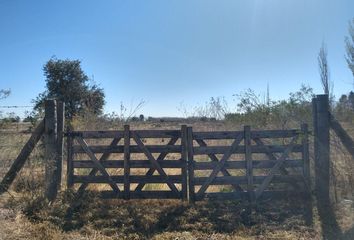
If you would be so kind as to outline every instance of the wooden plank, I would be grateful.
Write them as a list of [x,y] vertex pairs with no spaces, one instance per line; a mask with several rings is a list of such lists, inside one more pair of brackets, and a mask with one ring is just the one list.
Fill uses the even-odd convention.
[[340,139],[343,144],[348,152],[351,154],[352,158],[354,158],[354,142],[352,138],[350,136],[344,129],[341,125],[330,112],[330,125]]
[[[164,161],[164,159],[167,155],[169,153],[160,153],[156,160],[160,165],[163,169],[165,165],[168,162]],[[150,168],[146,174],[146,176],[152,176],[156,170],[155,168],[151,168],[151,162],[148,160],[147,160],[149,164],[148,168]],[[179,137],[172,137],[167,144],[168,145],[173,145],[177,142],[178,138]],[[146,184],[140,183],[135,189],[135,191],[141,191],[145,185]],[[178,160],[179,161],[178,164],[181,164],[182,162]]]
[[61,178],[57,176],[62,173],[58,171],[58,164],[57,162],[58,158],[57,153],[58,155],[57,148],[57,108],[55,100],[45,100],[45,131],[44,135],[45,153],[45,196],[49,201],[53,201],[57,195],[59,183],[56,181]]
[[[181,146],[179,145],[147,145],[146,147],[149,152],[152,153],[180,153],[181,151]],[[112,146],[114,147],[98,145],[93,145],[89,147],[93,153],[103,153],[107,152],[114,153],[124,153],[124,146]],[[136,145],[131,145],[130,148],[130,153],[143,153],[141,149]],[[84,153],[83,149],[80,146],[76,145],[74,146],[73,147],[73,151],[76,153]]]
[[[194,147],[194,155],[198,155],[217,154],[222,154],[226,152],[229,148],[229,146],[208,146],[206,147]],[[269,152],[274,153],[282,153],[287,147],[287,145],[268,145],[260,146],[252,145],[251,148],[252,153],[265,153]],[[234,148],[232,154],[243,154],[245,151],[245,146],[238,146]],[[292,152],[297,153],[295,152],[301,153],[302,151],[302,145],[300,144],[294,144]]]
[[[215,177],[213,181],[209,184],[212,185],[222,185],[241,184],[248,184],[248,177],[246,176],[226,176],[228,177],[222,176],[224,177]],[[274,175],[272,181],[272,183],[285,183],[290,184],[296,182],[303,182],[303,176],[301,175]],[[252,183],[253,184],[262,184],[264,180],[266,180],[268,176],[253,176]],[[208,179],[208,177],[195,177],[194,180],[194,184],[197,185],[203,185]],[[253,192],[252,189],[251,192]]]
[[[181,160],[169,160],[165,159],[165,160],[159,162],[162,168],[183,168],[184,164]],[[120,160],[116,159],[118,160],[106,160],[100,163],[106,168],[124,168],[124,160]],[[130,168],[151,168],[151,162],[148,160],[130,160]],[[75,160],[73,163],[73,167],[76,168],[94,168],[95,166],[92,162],[91,160]],[[151,175],[153,174],[148,174]]]
[[[94,138],[92,139],[99,138],[113,138],[117,137],[122,138],[124,137],[124,131],[74,131],[70,133],[75,136],[79,136],[83,138]],[[181,134],[179,130],[135,130],[141,138],[167,138],[178,137],[178,139],[181,135],[179,134]]]
[[57,165],[57,170],[58,174],[56,175],[57,179],[56,180],[58,184],[58,190],[62,189],[61,188],[62,176],[63,155],[64,145],[64,136],[65,116],[65,106],[64,102],[60,101],[57,101],[57,157],[56,161]]
[[192,127],[187,127],[187,137],[188,157],[188,196],[190,204],[195,202],[195,193],[194,174],[194,164],[193,137],[193,132]]
[[[208,156],[212,161],[213,162],[215,163],[213,168],[216,167],[219,162],[219,159],[213,154],[208,154]],[[220,170],[224,176],[231,176],[231,174],[227,171],[225,167],[224,167]],[[203,140],[199,139],[196,140],[196,141],[200,146],[207,147],[207,145]],[[233,188],[238,191],[242,191],[244,190],[240,187],[242,186],[237,185],[233,185]]]
[[[144,191],[138,192],[132,191],[130,194],[130,198],[133,199],[181,199],[181,193],[176,194],[176,193],[169,191]],[[117,194],[111,191],[103,191],[100,193],[102,198],[110,199],[115,198],[121,198],[121,194]]]
[[78,136],[84,138],[84,139],[88,138],[92,139],[101,138],[124,138],[124,131],[71,131],[69,134],[74,137]]
[[204,140],[211,139],[209,140],[226,139],[234,139],[238,136],[243,134],[243,132],[241,131],[211,131],[213,132],[207,131],[209,132],[193,132],[193,139],[196,140]]
[[[306,192],[296,191],[282,191],[278,190],[280,191],[264,191],[262,195],[261,195],[259,199],[284,199],[288,198],[297,199],[305,198],[306,196]],[[248,193],[246,192],[227,192],[223,193],[217,192],[213,192],[211,193],[205,193],[205,198],[217,200],[239,199],[242,199],[247,200],[248,198]],[[197,200],[201,200],[203,199],[199,199]]]
[[[293,129],[289,130],[272,130],[252,131],[251,134],[251,138],[289,138],[294,136],[300,134],[300,130],[298,129]],[[193,139],[195,140],[199,139],[203,140],[210,139],[235,139],[239,134],[243,135],[243,131],[216,131],[214,132],[193,132]]]
[[67,186],[68,188],[72,188],[74,183],[73,182],[74,167],[73,156],[72,145],[73,147],[73,137],[69,135],[68,137],[67,135]]
[[182,176],[182,190],[181,188],[182,194],[182,198],[183,200],[187,200],[188,199],[187,184],[188,184],[187,179],[187,159],[188,155],[187,134],[187,127],[186,125],[182,125],[181,128],[181,144],[182,148],[181,157],[181,161],[183,164],[183,166],[181,170]]
[[130,197],[130,179],[129,181],[130,175],[130,132],[129,125],[124,125],[124,197],[127,201]]
[[[160,175],[147,176],[143,175],[130,175],[130,183],[141,183],[148,184],[148,183],[165,184],[166,182],[165,177]],[[76,183],[107,183],[107,178],[106,176],[98,175],[93,176],[83,175],[74,175],[72,180]],[[124,175],[111,175],[110,177],[114,183],[124,184]],[[169,180],[174,183],[178,183],[178,184],[182,183],[182,175],[169,175]]]
[[[266,152],[265,153],[271,161],[272,160],[276,160],[277,158],[275,156],[268,148],[263,142],[260,138],[254,138],[253,140],[255,141],[258,146],[264,146],[266,148]],[[282,165],[279,170],[282,174],[286,175],[290,174],[289,173],[285,167],[286,166]],[[299,188],[299,186],[295,181],[293,187],[296,188],[294,189]]]
[[295,136],[291,142],[287,147],[287,149],[283,152],[282,156],[278,159],[278,161],[274,167],[270,170],[269,174],[260,186],[256,189],[255,194],[255,198],[258,199],[264,190],[267,188],[274,177],[275,174],[277,173],[287,157],[292,150],[298,138],[298,134],[297,136]]
[[251,139],[251,127],[249,126],[244,126],[244,141],[245,149],[246,169],[247,187],[247,191],[249,195],[249,200],[252,204],[254,200],[253,193],[253,165],[252,158]]
[[82,137],[76,137],[77,140],[90,158],[95,165],[95,166],[101,173],[106,179],[106,181],[112,188],[116,193],[120,192],[119,188],[117,186],[111,178],[110,176],[105,169],[97,159],[93,152],[90,149],[85,141]]
[[181,136],[181,131],[179,130],[135,130],[136,134],[137,134],[141,137],[139,138],[180,138]]
[[[82,195],[84,191],[87,187],[88,185],[87,183],[83,183],[79,188],[77,192],[78,196]],[[105,162],[108,157],[109,157],[111,153],[107,152],[106,152],[102,154],[99,161],[101,164]],[[95,176],[97,173],[99,169],[95,167],[97,166],[90,160],[93,166],[91,167],[94,167],[89,174],[89,176]],[[111,147],[117,145],[118,143],[121,139],[120,137],[116,137],[118,138],[114,138],[110,144]],[[75,162],[74,160],[73,165],[75,165],[76,161]],[[124,165],[123,166],[124,168]]]
[[7,191],[19,172],[22,168],[24,165],[30,154],[33,150],[37,143],[40,139],[44,132],[44,120],[42,120],[35,129],[31,136],[24,146],[21,150],[19,154],[2,180],[0,186],[0,194],[1,194]]
[[212,172],[209,177],[207,181],[202,185],[197,194],[198,195],[200,196],[203,195],[210,184],[214,179],[225,163],[232,154],[233,153],[235,148],[239,145],[242,140],[244,136],[242,135],[238,135],[237,137],[229,148],[224,154],[217,166]]
[[303,147],[302,157],[303,159],[303,174],[306,182],[307,188],[310,192],[311,191],[311,187],[310,170],[310,165],[309,148],[308,129],[308,125],[304,123],[304,124],[301,125],[302,132],[301,139]]
[[[274,167],[274,166],[277,162],[277,160],[253,160],[253,169],[265,169]],[[194,170],[209,170],[214,168],[217,166],[217,162],[195,162],[194,165]],[[246,169],[246,161],[227,161],[224,166],[225,169]],[[283,165],[283,167],[288,168],[302,168],[303,166],[303,161],[302,159],[298,159],[292,160],[294,159],[290,160],[286,160]]]
[[171,190],[177,194],[179,193],[178,189],[175,186],[169,179],[169,178],[160,165],[156,160],[148,149],[143,143],[140,139],[139,135],[137,135],[137,133],[133,131],[131,133],[133,138],[137,144],[139,148],[143,151],[146,156],[151,162],[154,167],[160,175],[164,177],[167,185],[169,186]]
[[252,131],[251,134],[251,138],[290,138],[300,134],[302,132],[298,129],[291,129],[289,130],[270,130]]

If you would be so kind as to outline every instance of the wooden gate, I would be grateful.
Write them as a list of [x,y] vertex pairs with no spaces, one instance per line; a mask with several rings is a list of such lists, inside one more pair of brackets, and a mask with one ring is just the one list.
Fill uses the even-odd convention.
[[[165,198],[188,199],[196,201],[206,198],[245,198],[253,202],[262,197],[280,197],[292,194],[310,195],[309,149],[307,124],[303,124],[301,129],[251,131],[250,126],[245,126],[243,131],[193,132],[191,127],[182,126],[181,130],[130,130],[128,124],[123,131],[76,131],[68,133],[68,186],[71,187],[75,184],[79,184],[78,193],[82,193],[91,184],[99,184],[98,188],[104,197],[111,198],[117,197],[126,199],[135,198]],[[152,187],[153,183],[158,187]]]
[[307,124],[303,124],[301,129],[287,130],[277,130],[251,131],[250,126],[245,126],[243,131],[203,132],[193,132],[192,128],[188,128],[188,146],[189,174],[189,198],[193,201],[201,200],[205,198],[244,198],[254,201],[262,197],[277,197],[287,196],[290,194],[305,194],[309,196],[310,192],[309,152]]
[[68,133],[68,167],[67,165],[68,186],[71,187],[75,184],[81,184],[78,188],[78,193],[81,194],[87,188],[89,184],[99,184],[95,190],[99,189],[103,197],[110,198],[122,198],[126,199],[143,198],[166,198],[187,199],[187,163],[186,126],[182,126],[182,130],[130,130],[127,124],[123,131],[74,131]]

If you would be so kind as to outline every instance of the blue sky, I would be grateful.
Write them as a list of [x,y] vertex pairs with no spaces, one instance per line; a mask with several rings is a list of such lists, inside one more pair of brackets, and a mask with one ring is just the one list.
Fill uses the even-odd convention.
[[271,98],[276,99],[287,98],[289,93],[298,90],[303,82],[314,88],[316,93],[322,93],[318,72],[317,55],[323,40],[327,44],[331,78],[334,83],[334,92],[337,97],[342,93],[346,93],[353,89],[353,77],[347,66],[344,57],[345,53],[344,38],[347,34],[348,23],[354,16],[354,0],[217,0],[179,0],[121,1],[117,0],[89,1],[0,0],[0,89],[11,89],[11,96],[5,100],[1,100],[0,105],[30,105],[32,100],[45,89],[45,84],[42,67],[53,55],[61,59],[80,59],[85,72],[106,91],[106,112],[119,111],[120,101],[128,106],[136,104],[142,99],[147,102],[141,112],[147,116],[177,116],[181,114],[177,109],[181,102],[190,107],[203,103],[211,97],[223,96],[230,101],[229,105],[233,110],[235,104],[232,95],[248,88],[253,89],[257,92],[265,92],[269,82]]

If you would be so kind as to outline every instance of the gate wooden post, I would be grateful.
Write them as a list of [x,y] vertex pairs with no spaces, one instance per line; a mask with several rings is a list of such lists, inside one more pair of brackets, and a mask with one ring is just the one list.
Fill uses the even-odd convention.
[[328,201],[329,204],[330,191],[329,189],[330,181],[330,136],[329,130],[330,126],[329,119],[329,102],[328,95],[317,95],[315,107],[314,121],[315,135],[315,182],[316,194],[317,198],[323,201]]
[[303,171],[303,175],[305,179],[306,188],[307,190],[305,202],[305,219],[306,225],[312,225],[313,221],[313,209],[312,202],[311,187],[310,166],[309,150],[308,129],[308,124],[304,123],[301,125],[302,143],[302,147]]
[[124,125],[124,199],[128,200],[129,198],[130,200],[130,177],[129,179],[130,173],[130,126],[128,125]]
[[45,130],[44,134],[45,148],[45,182],[46,186],[45,193],[46,198],[50,201],[52,201],[56,198],[58,190],[60,190],[61,186],[61,180],[63,157],[63,144],[64,122],[64,107],[65,109],[64,103],[54,100],[45,100]]
[[45,147],[45,183],[46,187],[45,194],[46,198],[50,201],[55,200],[58,188],[57,179],[57,166],[56,162],[57,158],[57,144],[56,146],[57,140],[57,109],[56,100],[45,100],[45,131],[44,135]]
[[322,231],[323,239],[341,239],[341,230],[336,219],[330,200],[330,128],[330,123],[329,100],[328,95],[318,95],[313,101],[314,132],[315,162],[315,183],[317,206],[318,211],[322,227]]
[[187,179],[188,179],[187,174],[187,164],[188,146],[187,135],[188,137],[187,127],[186,125],[182,125],[181,128],[181,147],[182,145],[181,159],[183,163],[181,174],[182,176],[182,185],[181,189],[182,195],[182,200],[186,200],[188,199],[187,184],[188,186]]
[[187,127],[187,136],[188,156],[188,177],[189,195],[189,201],[190,203],[194,203],[196,199],[195,198],[195,194],[194,175],[194,161],[193,142],[193,132],[192,127]]
[[57,101],[57,157],[56,161],[57,167],[57,173],[56,178],[58,189],[59,190],[61,189],[62,175],[63,157],[64,141],[64,137],[65,117],[65,103],[61,101]]

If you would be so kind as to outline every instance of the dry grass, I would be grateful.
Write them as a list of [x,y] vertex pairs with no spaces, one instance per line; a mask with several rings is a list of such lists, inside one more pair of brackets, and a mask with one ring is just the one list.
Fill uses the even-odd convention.
[[[129,201],[117,200],[103,200],[96,197],[94,192],[86,195],[76,213],[71,219],[65,219],[65,214],[72,200],[72,194],[64,189],[59,198],[56,202],[49,204],[41,197],[43,186],[42,148],[38,147],[12,187],[10,192],[0,197],[0,239],[157,239],[256,239],[321,239],[320,225],[316,219],[313,227],[305,227],[302,216],[302,206],[294,199],[284,202],[267,201],[259,204],[257,210],[249,217],[245,212],[247,205],[239,201],[211,202],[206,201],[191,205],[180,201],[160,200],[133,200]],[[349,198],[352,189],[345,185],[354,179],[354,174],[348,168],[350,162],[345,154],[336,151],[337,172],[343,177],[338,178],[337,187],[346,188],[346,191],[340,189],[336,210],[338,222],[344,231],[352,229],[354,221],[354,211],[352,201],[341,201],[342,197]],[[1,170],[6,169],[14,158],[29,136],[25,134],[19,135],[6,134],[0,134],[0,145],[5,145],[0,151]],[[187,124],[193,126],[193,130],[202,131],[225,130],[242,130],[240,126],[222,122],[195,122]],[[131,123],[131,129],[178,129],[183,123]],[[17,128],[13,126],[8,130],[20,132],[29,126],[24,126]],[[80,126],[84,129],[94,129],[90,126]],[[341,159],[346,156],[345,164]]]

